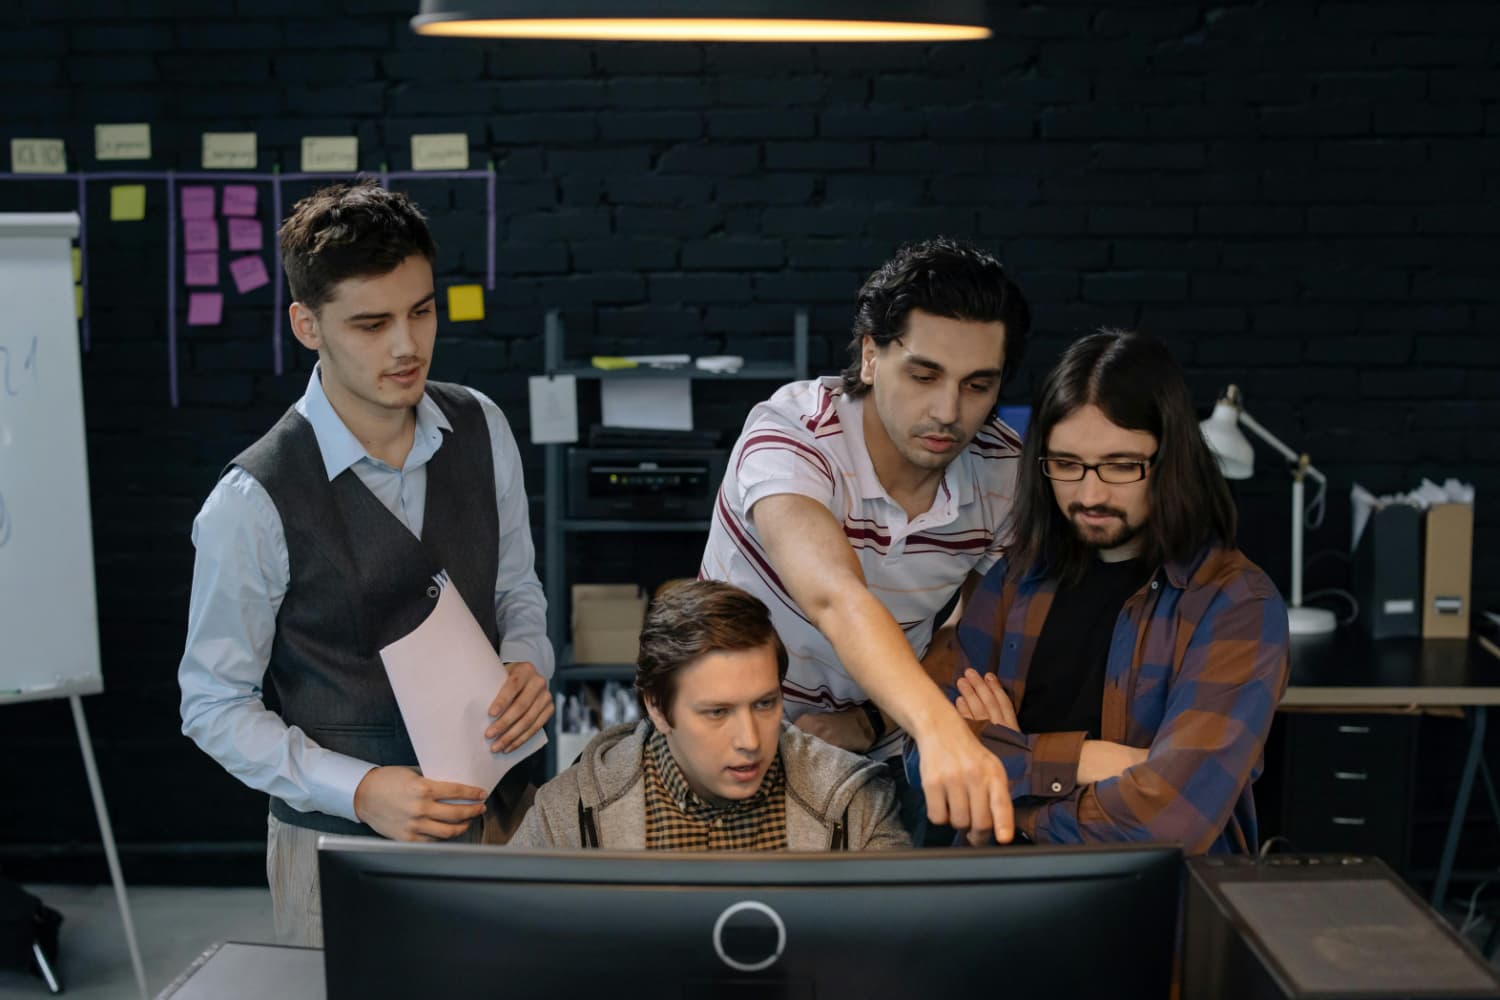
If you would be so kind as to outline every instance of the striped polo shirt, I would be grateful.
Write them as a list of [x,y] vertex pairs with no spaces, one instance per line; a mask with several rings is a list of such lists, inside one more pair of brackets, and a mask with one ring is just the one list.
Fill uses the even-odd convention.
[[[858,557],[869,589],[893,615],[918,658],[927,650],[940,611],[971,571],[983,574],[1002,555],[1001,534],[1012,503],[1021,443],[1015,431],[993,417],[947,468],[931,509],[912,520],[879,483],[866,448],[862,427],[862,409],[869,397],[847,399],[836,376],[790,383],[752,409],[734,449],[718,495],[699,577],[731,582],[764,600],[790,657],[783,689],[787,717],[848,708],[868,699],[844,669],[827,639],[812,625],[786,591],[747,516],[754,504],[768,495],[795,494],[810,497],[830,509]],[[880,760],[900,753],[903,734],[893,730],[870,753]]]

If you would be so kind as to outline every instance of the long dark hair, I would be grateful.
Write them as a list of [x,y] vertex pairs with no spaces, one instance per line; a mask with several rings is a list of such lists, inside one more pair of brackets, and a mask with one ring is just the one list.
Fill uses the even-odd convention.
[[849,345],[850,362],[843,374],[843,391],[852,398],[864,395],[871,387],[860,379],[863,338],[869,336],[881,349],[905,333],[910,312],[915,308],[931,315],[973,322],[1000,322],[1004,324],[1004,357],[1001,385],[1009,385],[1023,356],[1030,325],[1030,309],[1023,294],[995,258],[968,244],[942,236],[906,245],[867,279],[858,296],[852,339]]
[[1148,565],[1187,559],[1206,544],[1235,545],[1236,511],[1227,485],[1203,437],[1182,370],[1162,342],[1129,331],[1107,330],[1079,339],[1068,348],[1038,390],[1022,455],[1016,502],[1010,521],[1009,571],[1023,575],[1039,568],[1066,581],[1079,580],[1094,554],[1078,539],[1040,466],[1053,428],[1081,407],[1092,404],[1117,426],[1154,435],[1159,447],[1148,473],[1149,514],[1141,533],[1142,555]]

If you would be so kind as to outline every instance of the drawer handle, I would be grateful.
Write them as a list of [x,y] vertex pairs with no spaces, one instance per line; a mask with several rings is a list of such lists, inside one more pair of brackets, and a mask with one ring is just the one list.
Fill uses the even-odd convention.
[[1338,780],[1351,781],[1365,781],[1368,777],[1367,772],[1345,771],[1341,771],[1335,770],[1332,775]]
[[1355,817],[1335,816],[1331,818],[1334,825],[1359,827],[1364,826],[1366,821],[1364,817]]
[[1371,730],[1368,726],[1342,724],[1337,727],[1337,732],[1344,734],[1369,734]]

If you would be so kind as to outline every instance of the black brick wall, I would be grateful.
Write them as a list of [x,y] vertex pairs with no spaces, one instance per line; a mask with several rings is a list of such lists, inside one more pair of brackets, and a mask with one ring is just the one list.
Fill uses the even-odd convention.
[[[96,170],[91,128],[102,121],[152,121],[154,169],[197,169],[201,131],[256,130],[263,169],[295,170],[302,135],[357,133],[364,169],[406,169],[412,132],[467,132],[476,166],[492,161],[498,178],[498,281],[484,323],[443,327],[435,374],[489,391],[526,436],[525,376],[538,368],[543,312],[562,307],[578,353],[682,349],[769,356],[781,351],[793,306],[812,308],[816,367],[838,367],[858,281],[902,240],[942,232],[975,239],[1002,256],[1035,303],[1036,343],[1009,400],[1020,402],[1066,341],[1101,324],[1144,328],[1170,341],[1205,411],[1223,384],[1238,382],[1260,421],[1312,455],[1333,480],[1326,526],[1308,536],[1310,588],[1345,583],[1348,520],[1351,480],[1381,492],[1413,485],[1420,475],[1459,475],[1477,484],[1476,605],[1500,605],[1500,404],[1500,282],[1495,269],[1500,208],[1500,7],[1490,3],[1169,2],[992,4],[995,41],[953,46],[678,46],[460,42],[419,39],[406,29],[411,0],[71,3],[12,0],[0,14],[0,150],[15,136],[62,136],[75,169]],[[311,362],[288,337],[286,375],[271,374],[271,289],[230,299],[222,328],[182,331],[181,408],[167,407],[162,184],[150,185],[147,223],[109,225],[106,184],[90,186],[93,350],[84,363],[106,695],[86,702],[120,840],[140,865],[154,843],[257,840],[264,806],[178,735],[176,682],[192,559],[187,530],[218,469],[300,393]],[[0,708],[0,843],[14,860],[97,840],[65,705],[53,703]],[[443,249],[441,284],[483,280],[482,184],[425,180],[404,185],[432,214]],[[1246,549],[1285,585],[1288,575],[1286,482],[1268,461],[1262,476],[1238,486]],[[0,183],[0,210],[73,208],[71,184]],[[744,400],[701,399],[704,421],[737,426]],[[639,572],[619,554],[589,565],[600,579]],[[533,490],[540,486],[539,454],[524,447]]]

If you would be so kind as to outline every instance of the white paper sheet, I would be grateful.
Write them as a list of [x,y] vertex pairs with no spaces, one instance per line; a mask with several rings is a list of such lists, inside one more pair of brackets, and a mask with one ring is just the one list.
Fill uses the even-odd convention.
[[685,378],[646,378],[603,379],[601,385],[602,415],[605,426],[646,429],[691,430],[693,426],[692,414],[691,381]]
[[406,636],[383,648],[380,653],[424,776],[434,780],[466,783],[490,792],[515,764],[523,760],[548,742],[544,729],[510,754],[492,753],[483,734],[493,720],[487,710],[507,676],[506,669],[454,585],[444,584],[433,611],[423,623]]
[[578,438],[576,387],[576,377],[572,375],[530,376],[528,380],[531,439],[536,444],[577,442]]

